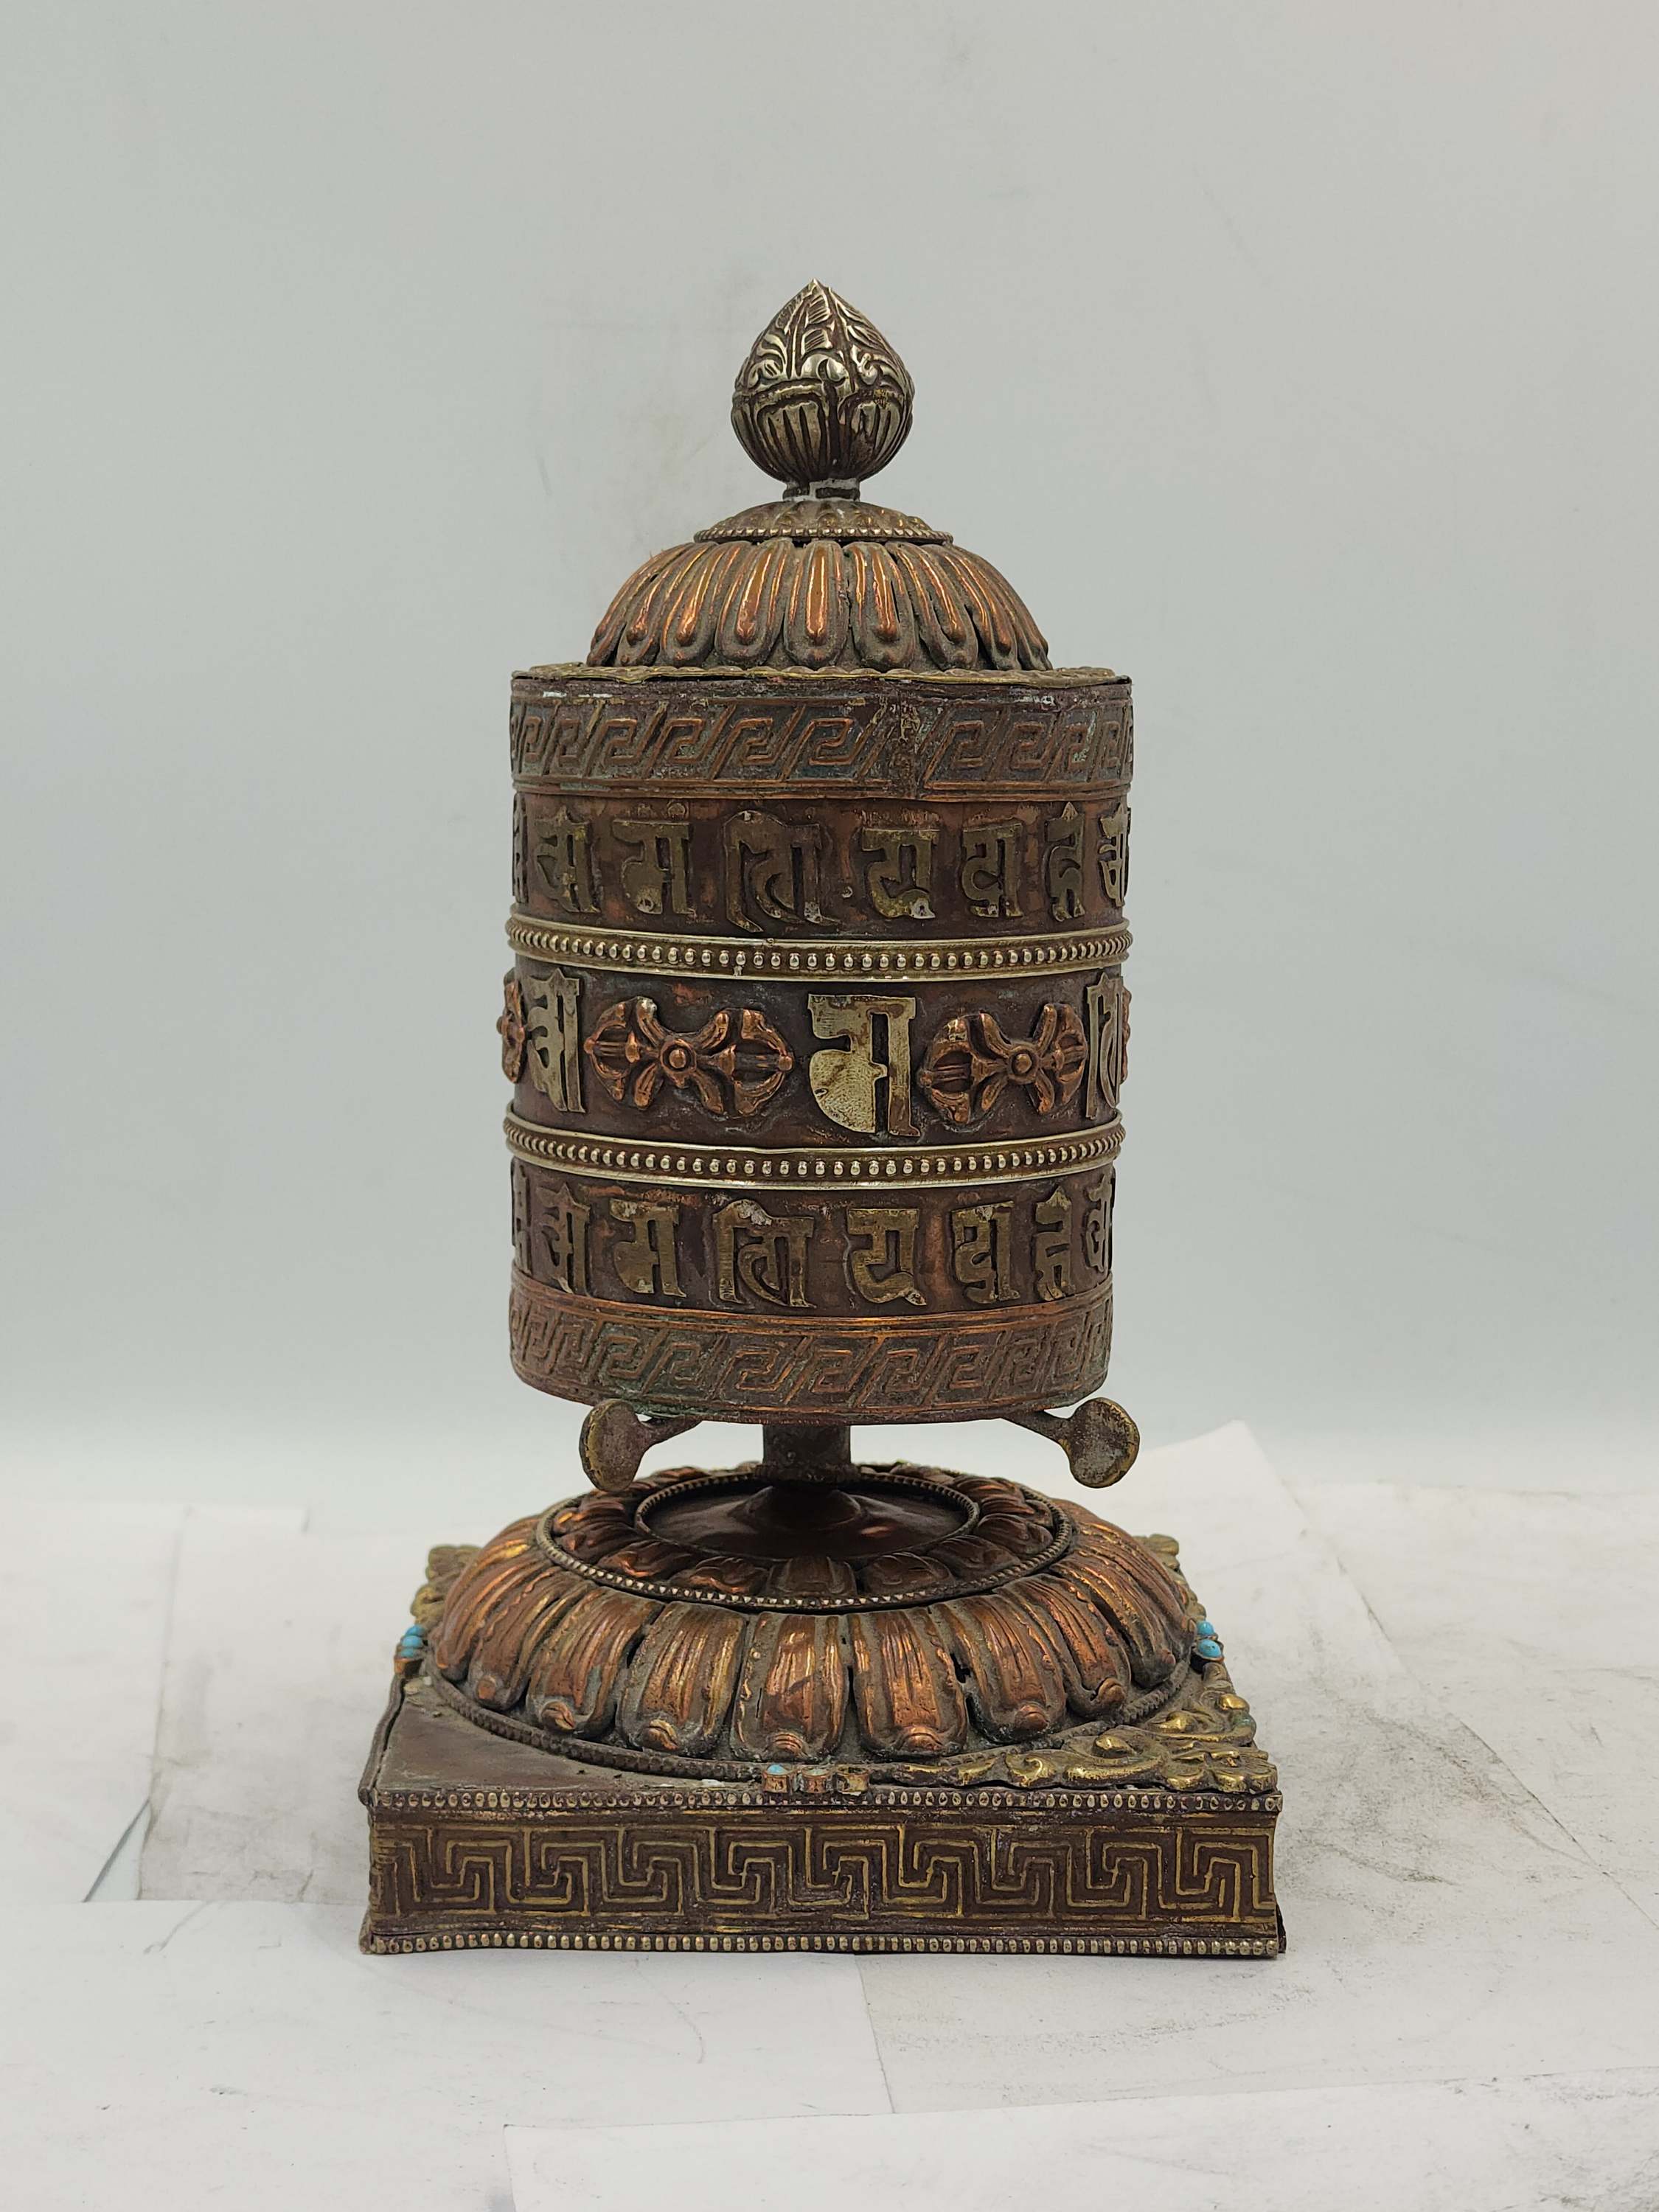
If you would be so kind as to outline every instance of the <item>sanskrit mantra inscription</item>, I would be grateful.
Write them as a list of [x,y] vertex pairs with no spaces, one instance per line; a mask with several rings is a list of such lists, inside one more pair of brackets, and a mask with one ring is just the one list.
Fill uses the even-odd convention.
[[866,926],[928,923],[951,915],[965,928],[989,921],[1068,926],[1121,911],[1127,888],[1128,806],[1123,799],[977,817],[963,811],[830,825],[811,811],[702,808],[695,817],[678,800],[650,812],[569,801],[528,803],[521,793],[515,811],[514,896],[520,906],[580,923],[601,918],[711,928],[756,938]]
[[1058,1302],[1097,1293],[1111,1279],[1112,1171],[1003,1190],[936,1194],[896,1204],[890,1194],[767,1194],[767,1199],[731,1192],[618,1189],[600,1177],[562,1177],[517,1159],[513,1167],[513,1229],[516,1263],[527,1279],[568,1294],[750,1310],[861,1312],[896,1307],[947,1311]]

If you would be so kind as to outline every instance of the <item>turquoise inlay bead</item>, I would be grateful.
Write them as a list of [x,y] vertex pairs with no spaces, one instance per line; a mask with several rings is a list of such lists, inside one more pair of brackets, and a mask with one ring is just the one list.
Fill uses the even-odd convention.
[[1212,1637],[1200,1639],[1194,1647],[1199,1656],[1206,1660],[1218,1659],[1222,1655],[1222,1646],[1218,1640]]
[[1214,1638],[1218,1633],[1212,1623],[1206,1617],[1200,1620],[1196,1626],[1196,1632],[1200,1637]]

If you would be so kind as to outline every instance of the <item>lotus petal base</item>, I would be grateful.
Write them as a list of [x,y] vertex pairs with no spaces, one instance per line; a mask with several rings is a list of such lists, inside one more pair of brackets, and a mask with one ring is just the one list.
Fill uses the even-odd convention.
[[848,1467],[835,1486],[777,1480],[764,1465],[709,1475],[684,1469],[612,1496],[591,1491],[513,1526],[453,1569],[441,1589],[426,1665],[437,1696],[485,1729],[605,1765],[678,1776],[743,1780],[781,1765],[854,1765],[872,1779],[978,1782],[1011,1775],[1011,1759],[1092,1758],[1103,1735],[1152,1722],[1176,1698],[1190,1674],[1202,1616],[1164,1539],[1141,1543],[1086,1510],[1003,1480],[899,1465]]

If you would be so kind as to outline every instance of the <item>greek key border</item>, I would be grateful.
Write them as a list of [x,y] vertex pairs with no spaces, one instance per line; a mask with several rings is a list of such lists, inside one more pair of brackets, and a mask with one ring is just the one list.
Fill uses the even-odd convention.
[[[524,1790],[482,1787],[382,1790],[375,1786],[376,1759],[361,1791],[371,1825],[371,1903],[359,1936],[364,1950],[383,1954],[493,1948],[592,1951],[812,1952],[1272,1958],[1285,1946],[1272,1875],[1274,1832],[1282,1799],[1278,1791],[1240,1796],[1130,1790],[1022,1792],[873,1786],[857,1794],[702,1784],[694,1789]],[[793,1914],[702,1893],[665,1911],[606,1899],[574,1915],[578,1925],[549,1925],[548,1899],[534,1894],[469,1899],[434,1894],[428,1879],[448,1850],[493,1846],[507,1837],[524,1863],[534,1864],[538,1844],[563,1844],[570,1835],[611,1849],[688,1846],[708,1826],[745,1835],[758,1814],[769,1847],[787,1837],[790,1846],[844,1812],[855,1817],[854,1834],[883,1822],[918,1848],[971,1844],[983,1861],[998,1827],[1036,1858],[1061,1868],[1071,1835],[1176,1851],[1225,1845],[1253,1883],[1249,1910],[1196,1898],[1147,1913],[1123,1914],[1104,1896],[1092,1900],[1120,1926],[1023,1925],[1004,1899],[955,1917],[884,1893],[869,1927],[788,1925]]]
[[840,946],[786,944],[720,936],[669,936],[645,931],[580,929],[541,920],[516,909],[508,917],[506,933],[511,948],[526,958],[625,972],[672,975],[720,974],[814,985],[827,977],[902,978],[909,982],[951,981],[966,976],[1036,969],[1050,974],[1119,966],[1130,951],[1132,933],[1122,925],[1089,933],[1044,933],[1004,939],[860,940]]
[[591,1405],[617,1395],[663,1410],[744,1421],[932,1422],[1074,1401],[1091,1394],[1107,1375],[1113,1297],[1109,1280],[1085,1296],[1048,1308],[1007,1306],[969,1316],[954,1310],[914,1314],[903,1321],[817,1312],[762,1314],[750,1309],[667,1310],[567,1293],[514,1267],[509,1303],[509,1340],[514,1371],[532,1386]]
[[1115,1159],[1123,1146],[1123,1125],[1120,1120],[1079,1133],[1010,1146],[925,1147],[901,1153],[889,1148],[824,1146],[773,1150],[693,1145],[643,1146],[635,1139],[596,1137],[549,1129],[508,1113],[503,1125],[509,1152],[531,1164],[560,1172],[658,1184],[679,1182],[702,1188],[827,1188],[838,1184],[915,1189],[1010,1183],[1086,1173]]
[[1075,795],[1128,780],[1133,751],[1128,681],[1114,677],[1056,682],[1056,672],[1010,672],[1000,685],[964,671],[959,686],[941,677],[919,677],[908,692],[891,676],[826,670],[802,683],[781,683],[779,671],[749,671],[742,682],[708,682],[708,671],[674,671],[672,681],[638,688],[643,671],[588,670],[575,677],[547,673],[515,678],[510,720],[511,756],[518,788],[610,793],[664,787],[706,798],[830,795],[972,801],[995,797]]

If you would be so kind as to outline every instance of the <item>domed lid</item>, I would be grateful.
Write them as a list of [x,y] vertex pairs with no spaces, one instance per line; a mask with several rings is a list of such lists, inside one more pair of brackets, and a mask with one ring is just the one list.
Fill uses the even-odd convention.
[[659,665],[685,669],[781,667],[927,671],[1048,669],[1046,642],[1020,598],[994,567],[918,518],[863,501],[860,483],[890,460],[910,430],[914,386],[900,358],[877,329],[826,286],[813,281],[786,304],[757,339],[738,375],[731,410],[734,430],[750,459],[784,485],[781,498],[750,507],[652,557],[625,581],[598,627],[587,657],[590,666]]

